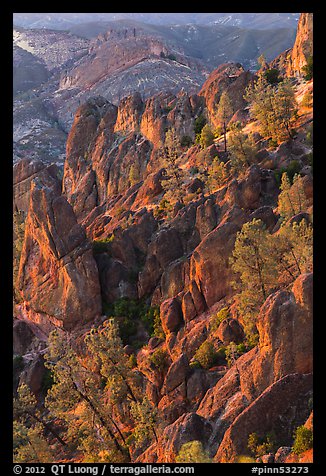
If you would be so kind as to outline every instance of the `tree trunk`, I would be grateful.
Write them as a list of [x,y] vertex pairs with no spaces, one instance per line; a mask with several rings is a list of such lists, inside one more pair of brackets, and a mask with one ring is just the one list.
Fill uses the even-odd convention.
[[226,124],[224,121],[223,125],[224,137],[224,152],[227,153],[227,147],[226,132]]

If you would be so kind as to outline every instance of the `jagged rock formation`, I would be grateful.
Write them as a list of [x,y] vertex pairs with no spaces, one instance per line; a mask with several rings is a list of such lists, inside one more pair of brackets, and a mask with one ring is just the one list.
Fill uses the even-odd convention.
[[[292,292],[279,291],[268,298],[261,310],[258,320],[258,329],[260,337],[259,346],[239,358],[236,364],[205,393],[195,413],[184,413],[169,426],[165,430],[158,444],[151,447],[137,461],[147,461],[148,455],[156,462],[173,461],[180,447],[172,443],[169,437],[171,449],[166,452],[165,434],[173,435],[173,441],[177,441],[185,435],[183,442],[198,439],[208,448],[216,462],[232,462],[241,454],[246,453],[249,434],[255,431],[263,435],[273,430],[284,446],[291,441],[294,428],[305,422],[309,415],[308,402],[312,394],[312,362],[311,358],[312,340],[312,274],[299,276],[294,284]],[[195,416],[201,417],[198,424],[184,432],[184,423],[188,418],[193,420]],[[208,436],[198,428],[209,428]],[[180,366],[181,357],[175,361],[174,366]],[[181,378],[173,385],[182,384]],[[183,372],[178,372],[179,377]]]
[[281,72],[287,76],[298,76],[302,75],[302,68],[307,64],[308,58],[313,56],[313,13],[301,13],[298,24],[295,42],[293,47],[280,55],[272,62],[272,66],[278,68]]
[[14,210],[24,211],[27,214],[30,198],[30,190],[32,181],[36,178],[40,179],[44,185],[49,184],[52,188],[53,186],[58,194],[60,191],[60,182],[58,178],[59,172],[58,168],[55,164],[47,165],[39,161],[35,161],[28,159],[23,159],[14,165],[13,170],[13,206]]
[[243,97],[244,96],[246,87],[253,81],[254,75],[250,72],[245,70],[241,64],[223,64],[211,73],[203,85],[199,95],[204,97],[207,107],[209,119],[214,126],[218,125],[216,115],[217,109],[217,105],[223,92],[226,91],[230,98],[233,111],[235,115],[245,108],[247,105]]
[[90,245],[81,226],[77,224],[72,208],[64,197],[58,194],[55,189],[36,180],[32,183],[29,208],[17,282],[17,288],[20,295],[21,303],[17,307],[17,317],[38,323],[43,329],[48,330],[55,326],[63,327],[69,329],[94,319],[101,313],[100,291],[97,268],[92,253]]

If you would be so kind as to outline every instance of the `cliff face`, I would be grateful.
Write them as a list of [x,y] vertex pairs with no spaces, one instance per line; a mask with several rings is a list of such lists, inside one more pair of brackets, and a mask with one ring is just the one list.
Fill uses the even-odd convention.
[[77,224],[72,208],[64,197],[58,194],[54,188],[50,188],[39,181],[34,181],[31,188],[29,208],[17,282],[17,287],[21,302],[17,305],[17,317],[38,323],[46,332],[54,326],[62,327],[68,330],[94,319],[101,313],[100,291],[97,268],[92,253],[90,245],[81,226]]
[[297,33],[295,43],[292,50],[291,55],[290,61],[287,70],[288,74],[302,71],[302,67],[306,65],[308,58],[313,55],[313,13],[302,13],[299,20],[297,29]]
[[290,77],[303,75],[302,68],[306,65],[309,58],[313,56],[313,13],[301,13],[298,24],[295,42],[293,47],[280,55],[272,62],[272,65],[279,69],[282,73]]

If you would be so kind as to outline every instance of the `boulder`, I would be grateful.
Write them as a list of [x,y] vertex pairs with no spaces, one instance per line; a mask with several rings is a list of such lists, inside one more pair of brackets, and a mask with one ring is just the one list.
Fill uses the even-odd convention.
[[28,212],[30,197],[30,191],[32,182],[35,178],[39,178],[45,184],[49,187],[54,188],[57,193],[59,193],[61,186],[59,178],[59,168],[54,164],[48,165],[43,163],[43,162],[27,158],[25,158],[13,165],[13,207],[14,211],[21,211]]
[[27,322],[18,320],[14,320],[13,331],[13,351],[15,354],[22,355],[27,351],[34,337],[34,334],[31,329]]
[[20,379],[20,383],[25,383],[29,388],[34,395],[39,399],[41,395],[43,383],[43,379],[46,371],[44,364],[44,360],[42,356],[38,355],[30,362],[25,366],[24,370],[21,375]]
[[225,318],[221,323],[218,328],[217,333],[217,337],[222,341],[224,345],[228,345],[232,342],[238,344],[243,341],[245,336],[244,331],[240,323],[235,319],[229,318]]
[[187,413],[179,417],[173,424],[166,427],[160,440],[165,443],[160,445],[159,444],[158,462],[175,462],[175,458],[183,444],[195,440],[200,441],[205,445],[209,438],[212,432],[212,427],[206,420],[195,413]]
[[277,463],[284,463],[286,459],[286,458],[291,452],[291,447],[289,446],[283,446],[279,448],[278,449],[275,454],[274,458],[274,462]]
[[249,219],[250,221],[254,219],[258,219],[262,221],[265,225],[267,229],[271,232],[274,228],[278,220],[276,215],[274,214],[273,209],[272,207],[268,206],[262,206],[250,214]]
[[163,393],[167,394],[171,392],[185,382],[190,370],[187,357],[183,353],[176,361],[172,363],[166,375],[163,387]]
[[182,299],[182,312],[185,323],[186,322],[190,321],[196,317],[197,313],[197,311],[194,304],[192,296],[189,290],[184,295]]
[[197,296],[194,295],[195,286],[191,285],[193,280],[197,286],[200,291],[209,307],[233,291],[231,285],[232,274],[229,263],[229,258],[233,250],[236,236],[239,229],[235,224],[228,222],[218,226],[206,236],[195,250],[191,258],[190,265],[190,278],[191,282],[190,289],[195,306],[196,307]]
[[161,304],[160,309],[160,317],[162,324],[163,329],[166,334],[177,331],[183,322],[182,312],[180,303],[178,299],[174,298],[171,298],[166,300]]

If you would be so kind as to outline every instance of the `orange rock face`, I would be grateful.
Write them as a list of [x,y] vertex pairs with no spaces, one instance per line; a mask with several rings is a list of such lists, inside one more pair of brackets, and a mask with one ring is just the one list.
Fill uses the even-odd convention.
[[17,287],[23,304],[18,307],[18,317],[30,319],[38,323],[47,330],[53,325],[69,329],[94,319],[101,313],[100,291],[97,267],[92,255],[90,244],[87,240],[83,229],[77,222],[71,206],[63,196],[58,195],[52,190],[43,186],[40,182],[33,184],[32,188],[24,241],[17,281]]
[[313,55],[313,13],[302,13],[299,20],[297,30],[296,40],[291,53],[291,56],[287,72],[292,75],[296,73],[302,71],[302,67],[306,65],[309,57]]

